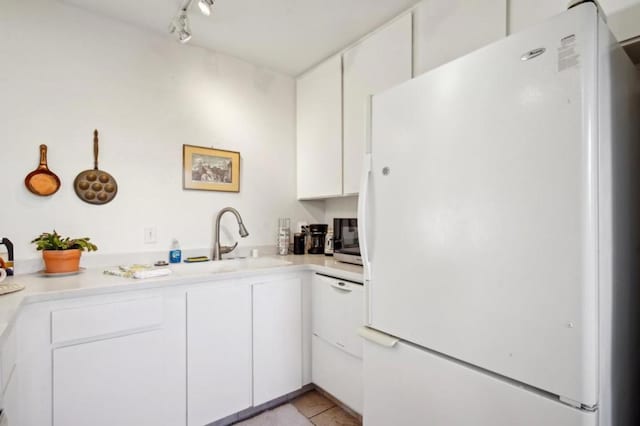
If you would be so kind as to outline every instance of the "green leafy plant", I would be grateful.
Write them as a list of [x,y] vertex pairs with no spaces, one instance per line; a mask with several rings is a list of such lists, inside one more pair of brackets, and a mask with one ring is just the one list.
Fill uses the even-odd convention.
[[90,242],[90,238],[88,237],[76,238],[72,239],[68,237],[64,238],[54,230],[53,233],[43,233],[30,242],[35,243],[37,250],[65,250],[78,249],[81,251],[94,251],[98,249],[96,245]]

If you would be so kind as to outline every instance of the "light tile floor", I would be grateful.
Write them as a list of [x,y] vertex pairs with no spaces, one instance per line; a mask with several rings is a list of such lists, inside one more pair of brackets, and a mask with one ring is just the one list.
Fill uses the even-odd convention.
[[301,426],[305,425],[326,426],[361,426],[361,421],[351,415],[318,392],[314,390],[306,393],[298,397],[289,403],[263,413],[255,417],[236,424],[236,426]]
[[236,424],[236,426],[311,426],[312,424],[308,419],[295,409],[297,408],[290,404],[285,404],[270,410],[269,410],[249,419]]

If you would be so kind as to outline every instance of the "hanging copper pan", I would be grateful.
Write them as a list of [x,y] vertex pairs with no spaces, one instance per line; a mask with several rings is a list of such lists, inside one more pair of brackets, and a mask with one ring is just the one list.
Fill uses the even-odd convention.
[[99,151],[98,144],[98,131],[94,129],[94,138],[93,142],[94,154],[94,168],[80,173],[74,180],[74,189],[79,198],[87,203],[99,205],[108,203],[116,196],[118,187],[115,179],[108,173],[98,168],[98,155]]
[[57,192],[61,184],[60,180],[57,175],[50,171],[47,164],[47,146],[43,143],[40,147],[40,163],[37,169],[28,174],[25,179],[25,184],[28,190],[33,193],[40,196],[49,196]]

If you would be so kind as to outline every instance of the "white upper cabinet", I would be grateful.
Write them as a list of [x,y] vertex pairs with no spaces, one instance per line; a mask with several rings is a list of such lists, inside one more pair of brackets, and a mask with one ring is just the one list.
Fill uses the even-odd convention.
[[473,51],[507,35],[507,0],[424,0],[416,5],[412,12],[399,17],[366,37],[360,42],[344,51],[342,55],[333,56],[299,78],[297,82],[297,167],[298,199],[319,199],[358,194],[363,156],[368,150],[367,142],[370,123],[370,97],[411,78]]
[[297,81],[297,199],[327,198],[342,195],[342,61],[339,55],[330,58],[302,76]]
[[531,0],[509,0],[508,25],[508,33],[512,34],[523,30],[530,26],[534,25],[543,21],[566,10],[568,1],[548,0],[537,0],[532,2]]
[[370,120],[370,96],[410,79],[412,74],[412,14],[406,14],[370,36],[344,53],[343,58],[343,88],[344,116],[343,129],[344,133],[343,150],[343,195],[358,194],[363,156],[368,149],[367,143]]
[[[414,76],[421,74],[506,36],[507,0],[424,0],[415,8],[414,35]],[[557,0],[547,0],[541,1],[519,0],[524,3],[528,2],[531,8],[536,8],[541,3],[564,3]]]

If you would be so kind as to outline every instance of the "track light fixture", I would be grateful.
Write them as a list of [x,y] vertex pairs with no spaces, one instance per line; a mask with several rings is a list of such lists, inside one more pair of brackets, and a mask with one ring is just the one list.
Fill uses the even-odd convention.
[[[183,44],[188,42],[192,37],[191,29],[188,12],[194,0],[186,0],[185,2],[171,22],[169,26],[169,34],[176,34],[178,41]],[[208,16],[211,14],[211,10],[215,0],[198,0],[198,6],[203,15]]]
[[191,31],[189,19],[187,13],[187,8],[182,8],[175,17],[170,24],[169,29],[170,34],[176,34],[179,42],[184,44],[190,40],[192,36]]

